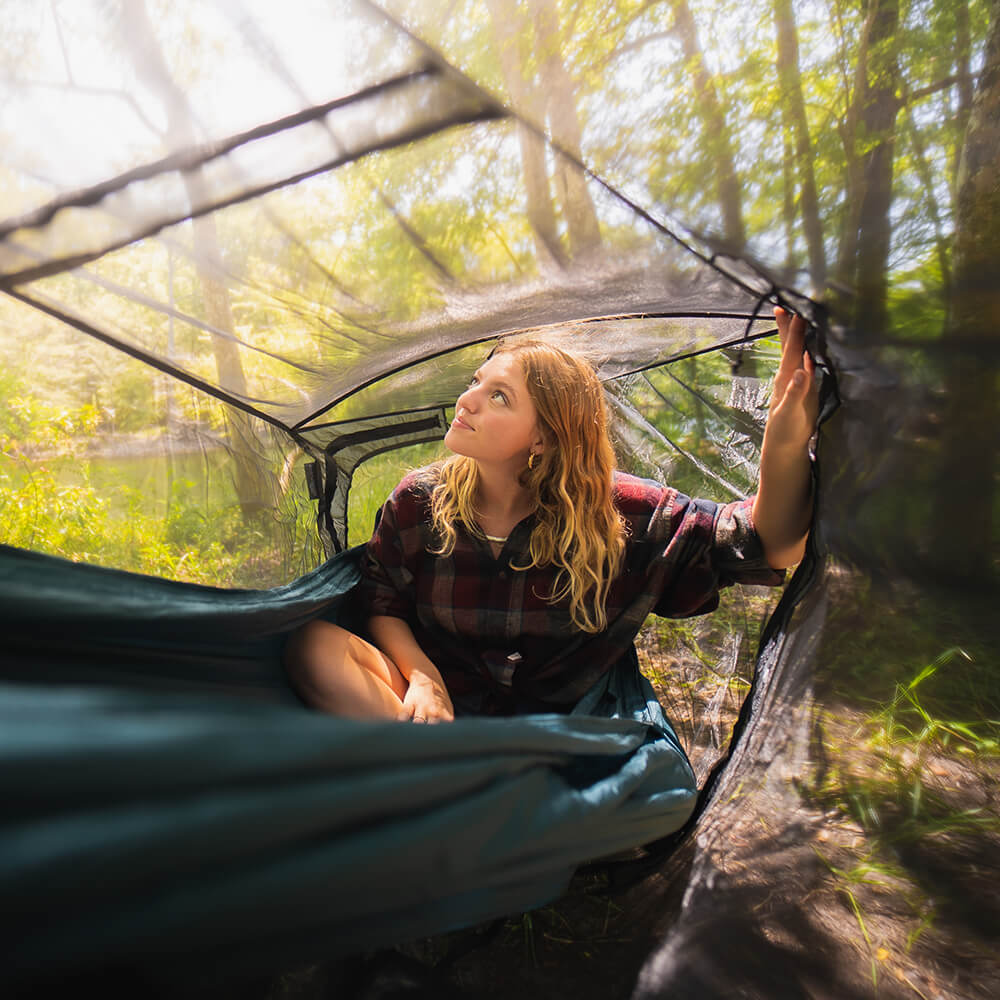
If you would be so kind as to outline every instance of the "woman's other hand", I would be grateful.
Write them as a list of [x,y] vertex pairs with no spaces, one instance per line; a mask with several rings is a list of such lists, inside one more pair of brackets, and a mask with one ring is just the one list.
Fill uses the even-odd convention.
[[399,718],[404,721],[409,720],[418,723],[434,723],[454,720],[454,711],[452,703],[442,679],[415,669],[410,673],[408,689],[403,700],[403,708]]
[[368,627],[375,644],[397,667],[408,686],[402,698],[403,705],[397,718],[417,722],[451,721],[454,717],[453,706],[441,674],[419,645],[408,623],[401,619],[390,616],[374,616],[368,620]]

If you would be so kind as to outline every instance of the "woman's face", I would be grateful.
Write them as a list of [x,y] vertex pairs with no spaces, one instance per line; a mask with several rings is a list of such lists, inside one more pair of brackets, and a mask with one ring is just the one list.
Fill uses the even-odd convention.
[[486,361],[474,374],[468,388],[457,400],[455,417],[443,441],[451,451],[488,465],[510,465],[513,471],[518,471],[526,465],[530,451],[541,452],[544,443],[538,426],[537,412],[528,391],[521,366],[511,354],[500,354]]

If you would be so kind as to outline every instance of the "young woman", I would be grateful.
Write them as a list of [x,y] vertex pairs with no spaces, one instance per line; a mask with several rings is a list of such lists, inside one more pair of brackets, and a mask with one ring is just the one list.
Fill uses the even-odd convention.
[[306,702],[330,713],[358,718],[444,722],[459,714],[502,714],[580,710],[607,697],[609,678],[623,664],[634,666],[633,640],[650,611],[678,618],[715,610],[719,589],[734,582],[779,585],[783,569],[802,558],[812,507],[808,446],[818,413],[812,361],[804,349],[805,321],[776,309],[782,352],[763,443],[758,494],[749,500],[721,506],[615,471],[602,387],[589,364],[541,341],[500,343],[456,402],[455,417],[444,439],[453,457],[405,477],[386,503],[364,557],[359,595],[366,619],[365,637],[324,621],[313,621],[290,638],[285,662],[292,682]]

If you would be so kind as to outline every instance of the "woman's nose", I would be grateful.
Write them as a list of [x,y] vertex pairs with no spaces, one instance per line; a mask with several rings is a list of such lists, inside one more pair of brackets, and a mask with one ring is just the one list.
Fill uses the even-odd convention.
[[474,387],[471,387],[460,395],[456,403],[456,413],[460,408],[471,412],[475,410],[477,404],[475,394]]

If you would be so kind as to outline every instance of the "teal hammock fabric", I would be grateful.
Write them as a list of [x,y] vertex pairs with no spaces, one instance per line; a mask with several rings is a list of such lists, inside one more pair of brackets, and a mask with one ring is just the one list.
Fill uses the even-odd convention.
[[635,660],[621,662],[568,716],[542,715],[508,719],[465,719],[439,726],[357,722],[329,717],[302,707],[284,679],[279,657],[286,632],[311,617],[344,615],[357,577],[356,552],[347,552],[291,585],[270,591],[226,591],[104,570],[0,546],[0,802],[1,977],[14,982],[74,976],[102,969],[203,968],[215,975],[274,970],[284,963],[343,955],[532,908],[558,895],[581,862],[662,837],[685,823],[697,796],[690,766]]

